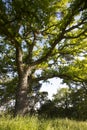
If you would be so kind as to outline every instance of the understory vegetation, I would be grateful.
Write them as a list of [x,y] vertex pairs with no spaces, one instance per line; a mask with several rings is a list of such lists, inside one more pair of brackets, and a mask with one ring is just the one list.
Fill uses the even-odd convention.
[[87,122],[85,121],[86,122],[80,121],[70,120],[66,118],[64,119],[54,118],[56,119],[50,119],[42,118],[38,119],[36,116],[30,117],[31,116],[27,117],[29,116],[23,117],[19,117],[17,116],[16,118],[12,118],[9,116],[5,117],[7,116],[4,116],[0,118],[0,130],[87,130]]

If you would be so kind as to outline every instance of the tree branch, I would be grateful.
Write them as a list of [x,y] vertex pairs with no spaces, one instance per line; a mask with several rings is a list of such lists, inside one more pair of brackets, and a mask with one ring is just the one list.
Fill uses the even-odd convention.
[[37,37],[35,32],[33,32],[33,39],[32,43],[29,43],[28,40],[25,40],[27,44],[28,48],[28,52],[27,61],[28,64],[31,64],[32,60],[32,54],[33,48],[35,44],[36,39]]
[[78,6],[80,6],[82,4],[81,1],[76,3],[75,4],[73,7],[72,4],[70,8],[69,9],[69,13],[70,15],[67,14],[64,18],[61,25],[60,29],[60,33],[51,45],[51,47],[47,48],[48,50],[44,56],[43,56],[39,59],[33,62],[32,61],[32,65],[35,65],[40,64],[44,61],[45,61],[50,57],[52,52],[53,52],[53,50],[58,43],[64,38],[64,35],[66,31],[67,26],[69,25],[72,20],[72,18],[73,18],[76,13],[77,15],[78,10]]
[[76,73],[74,76],[73,74],[73,78],[71,74],[71,76],[67,74],[63,73],[65,74],[58,73],[60,72],[57,73],[57,71],[54,73],[47,73],[42,76],[38,77],[32,80],[38,81],[38,82],[42,80],[45,81],[48,79],[55,78],[53,77],[58,78],[64,79],[70,81],[68,80],[75,82],[82,82],[80,83],[85,82],[86,82],[86,80],[77,76]]
[[85,17],[82,21],[78,23],[78,24],[71,27],[65,31],[66,33],[73,30],[77,28],[80,28],[78,27],[84,24],[87,23],[87,22],[84,21],[87,20],[87,17]]
[[84,35],[84,34],[87,30],[86,28],[85,30],[76,36],[68,36],[70,35],[64,36],[64,38],[69,39],[73,39],[78,38],[82,35]]

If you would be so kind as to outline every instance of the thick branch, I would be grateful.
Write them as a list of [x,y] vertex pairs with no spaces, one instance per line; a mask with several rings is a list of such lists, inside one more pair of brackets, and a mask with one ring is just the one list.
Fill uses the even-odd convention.
[[76,13],[77,15],[78,10],[78,7],[82,4],[81,1],[76,3],[75,2],[75,6],[70,5],[72,6],[69,8],[69,13],[70,15],[67,14],[64,18],[61,25],[60,29],[60,33],[51,45],[50,49],[49,47],[48,50],[44,56],[43,56],[39,59],[33,62],[32,65],[36,65],[42,63],[42,62],[47,60],[51,55],[51,54],[53,51],[53,50],[58,43],[64,38],[64,34],[66,33],[66,29],[69,24],[71,23],[72,19],[73,18]]
[[44,81],[48,79],[55,78],[53,77],[58,78],[69,80],[76,82],[86,82],[85,79],[83,79],[79,77],[76,75],[75,74],[72,78],[72,74],[71,76],[67,74],[53,73],[54,74],[50,73],[52,74],[48,73],[50,74],[46,74],[40,77],[38,77],[33,80],[38,81],[39,81],[43,80]]
[[35,44],[36,40],[36,34],[37,33],[33,32],[33,36],[34,34],[32,43],[29,43],[28,40],[25,40],[27,44],[28,48],[28,52],[27,63],[30,64],[31,64],[32,60],[32,54],[33,48]]
[[51,55],[53,50],[57,44],[57,43],[61,41],[63,37],[63,33],[60,33],[60,35],[58,37],[51,46],[52,47],[48,48],[48,50],[46,54],[36,61],[32,63],[32,65],[36,65],[41,63],[47,60]]
[[23,71],[23,63],[22,58],[23,56],[22,51],[20,47],[16,47],[16,62],[18,71],[19,77]]

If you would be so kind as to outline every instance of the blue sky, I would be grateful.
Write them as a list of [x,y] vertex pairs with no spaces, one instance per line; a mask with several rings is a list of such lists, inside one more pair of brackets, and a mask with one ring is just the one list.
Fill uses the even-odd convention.
[[62,80],[58,78],[54,78],[47,80],[50,82],[43,83],[43,84],[40,91],[47,91],[48,92],[48,96],[51,100],[52,99],[52,95],[56,93],[59,88],[63,87],[67,87],[67,85],[65,84],[61,84],[62,82]]

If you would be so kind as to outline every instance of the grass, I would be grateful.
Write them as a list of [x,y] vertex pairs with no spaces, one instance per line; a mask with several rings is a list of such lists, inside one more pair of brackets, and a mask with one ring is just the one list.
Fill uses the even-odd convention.
[[42,119],[44,118],[39,119],[36,117],[20,117],[12,118],[9,116],[6,117],[4,116],[0,118],[0,130],[87,130],[87,122],[85,121],[86,122],[78,121],[70,120],[66,118],[67,119]]

